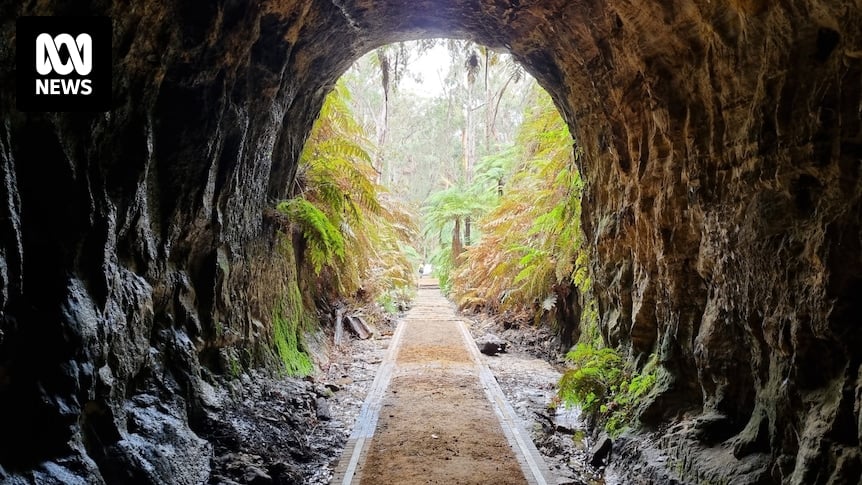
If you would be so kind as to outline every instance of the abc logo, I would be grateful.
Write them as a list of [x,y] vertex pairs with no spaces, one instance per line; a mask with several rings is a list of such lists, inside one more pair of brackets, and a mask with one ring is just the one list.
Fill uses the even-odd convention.
[[20,111],[106,111],[110,109],[112,76],[111,55],[112,32],[110,19],[106,17],[20,17],[17,22],[16,36],[17,62],[17,106]]
[[[74,38],[70,35],[64,33],[53,37],[49,34],[43,33],[36,37],[36,70],[40,75],[49,75],[52,71],[60,75],[68,75],[73,69],[80,75],[88,75],[92,69],[92,39],[89,34],[83,33]],[[62,45],[68,49],[69,57],[68,62],[62,62],[59,50]]]
[[[90,35],[85,33],[80,34],[75,38],[65,32],[54,37],[47,33],[41,33],[36,39],[35,67],[39,75],[48,75],[54,73],[63,76],[67,75],[75,71],[78,75],[85,76],[91,73],[92,67],[92,39]],[[90,95],[92,92],[91,79],[51,79],[36,79],[36,94],[73,94]],[[61,47],[65,47],[68,52],[68,60],[64,62],[61,57],[60,52]]]

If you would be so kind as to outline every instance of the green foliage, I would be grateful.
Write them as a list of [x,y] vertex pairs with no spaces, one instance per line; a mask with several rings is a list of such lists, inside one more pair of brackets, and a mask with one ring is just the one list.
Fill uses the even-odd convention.
[[519,156],[519,147],[512,145],[497,152],[488,155],[482,158],[478,163],[476,167],[476,174],[474,180],[474,184],[479,187],[487,187],[493,190],[502,191],[506,181],[510,178],[511,174]]
[[[418,267],[421,259],[414,248],[399,241],[399,247],[394,256],[404,258],[400,263],[391,265],[383,269],[381,278],[390,283],[379,291],[377,301],[387,313],[393,314],[409,306],[409,302],[415,299],[417,288],[414,282],[414,274],[406,272]],[[393,250],[388,253],[392,254]]]
[[302,198],[297,198],[279,203],[276,209],[302,228],[303,235],[308,245],[308,254],[316,274],[320,273],[324,265],[332,265],[336,260],[344,262],[345,248],[344,240],[338,227],[336,227],[327,215],[310,201]]
[[310,375],[313,370],[313,365],[307,354],[301,349],[300,342],[301,331],[310,327],[312,323],[304,306],[302,297],[296,280],[288,282],[288,290],[284,300],[273,309],[272,315],[273,335],[277,353],[284,366],[285,371],[289,376],[300,377]]
[[[536,88],[532,95],[534,101],[526,112],[514,146],[493,157],[486,157],[477,169],[477,184],[485,185],[472,191],[494,194],[493,206],[480,221],[482,239],[465,251],[463,263],[451,274],[456,299],[461,307],[481,307],[494,312],[511,310],[531,316],[537,322],[546,314],[555,312],[561,296],[568,293],[568,288],[574,286],[583,294],[588,294],[591,285],[580,225],[580,202],[583,186],[576,164],[579,152],[564,122],[547,93]],[[503,173],[509,166],[509,176]]]
[[391,293],[384,293],[378,297],[377,302],[385,312],[392,314],[397,313],[398,309],[397,302],[395,296]]
[[598,346],[603,345],[602,336],[599,327],[598,305],[594,298],[587,298],[582,309],[580,325],[581,333],[581,341],[591,343]]
[[[469,107],[473,119],[471,132],[477,161],[490,153],[498,143],[511,140],[527,101],[525,94],[529,84],[523,71],[510,55],[498,53],[465,40],[424,39],[390,46],[373,51],[355,63],[344,77],[354,95],[352,102],[357,117],[381,145],[375,153],[375,163],[389,189],[412,202],[421,204],[429,194],[464,177],[466,150],[465,130]],[[447,72],[439,79],[436,74],[422,72],[413,61],[433,49],[435,62],[442,53],[449,64]],[[473,54],[477,54],[479,63],[472,65],[476,81],[469,84],[465,62]],[[384,95],[383,84],[389,84],[388,96]],[[388,72],[388,83],[383,80],[384,70]]]
[[[495,196],[493,192],[479,189],[475,184],[468,188],[456,186],[430,194],[424,205],[424,228],[423,235],[427,238],[436,239],[436,250],[432,257],[434,272],[442,290],[448,294],[451,287],[450,274],[452,269],[458,266],[464,246],[471,241],[466,241],[466,233],[462,234],[467,220],[478,218],[493,206]],[[479,237],[479,231],[474,227],[472,238]]]
[[592,415],[598,414],[600,410],[607,402],[612,390],[620,385],[623,372],[623,361],[617,352],[610,348],[596,349],[586,344],[581,343],[567,354],[567,359],[575,366],[563,375],[560,381],[560,396],[567,405],[578,404],[583,412]]
[[[301,154],[293,198],[278,203],[275,208],[283,217],[280,257],[286,258],[285,291],[271,313],[274,350],[286,373],[292,376],[305,376],[312,372],[314,365],[302,346],[302,334],[314,326],[316,305],[326,300],[363,299],[390,302],[390,308],[412,297],[415,286],[415,250],[410,250],[410,242],[416,231],[411,212],[387,197],[385,189],[376,183],[377,174],[371,165],[370,146],[361,127],[353,118],[349,108],[349,93],[340,82],[326,100]],[[294,255],[293,238],[302,236],[303,255]],[[303,262],[295,273],[297,259]]]
[[317,279],[313,285],[309,285],[319,299],[342,299],[348,297],[401,300],[410,298],[415,282],[414,268],[417,264],[414,250],[409,249],[416,232],[413,214],[402,205],[387,196],[386,190],[376,182],[377,174],[372,166],[372,144],[368,141],[363,128],[353,117],[349,104],[350,94],[343,83],[338,83],[326,100],[301,154],[296,183],[296,197],[277,204],[277,209],[301,232],[306,244],[304,260]]
[[455,220],[481,216],[493,205],[494,199],[493,193],[478,189],[474,186],[467,188],[459,186],[454,186],[447,189],[435,192],[429,196],[425,203],[425,233],[430,234],[439,233],[442,241],[449,238],[443,236],[451,233],[451,223]]
[[242,368],[241,364],[239,360],[235,355],[231,354],[229,358],[230,374],[232,378],[238,378],[242,372]]
[[598,423],[603,424],[608,432],[615,436],[635,421],[638,405],[654,387],[657,375],[657,368],[655,356],[638,372],[625,362],[616,350],[606,347],[602,348],[585,343],[580,343],[566,355],[572,367],[564,373],[559,383],[558,397],[568,406],[577,405],[591,419]]
[[445,294],[450,294],[452,287],[452,282],[450,277],[454,264],[450,243],[442,242],[432,255],[430,259],[433,269],[433,275],[438,281],[441,291]]

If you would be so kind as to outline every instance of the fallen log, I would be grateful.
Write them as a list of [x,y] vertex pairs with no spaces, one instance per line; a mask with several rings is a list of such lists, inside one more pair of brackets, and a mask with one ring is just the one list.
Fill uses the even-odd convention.
[[361,339],[366,339],[370,338],[372,334],[371,330],[361,317],[357,316],[347,316],[346,318],[351,328],[356,335]]
[[342,344],[344,332],[343,318],[344,316],[344,308],[340,308],[336,310],[335,322],[334,345],[339,346]]

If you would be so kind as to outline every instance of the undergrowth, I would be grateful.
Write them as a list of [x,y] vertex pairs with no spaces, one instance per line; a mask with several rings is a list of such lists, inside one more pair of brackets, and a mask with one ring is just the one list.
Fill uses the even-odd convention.
[[[372,162],[373,145],[350,109],[350,94],[342,81],[328,95],[300,156],[296,177],[290,190],[293,197],[276,203],[274,214],[281,232],[279,252],[285,257],[285,288],[272,309],[272,326],[275,351],[290,376],[306,376],[313,372],[313,363],[303,348],[300,336],[318,326],[316,310],[352,302],[360,305],[377,302],[388,310],[404,308],[413,297],[415,290],[415,260],[419,258],[411,244],[416,230],[413,213],[378,183],[378,174]],[[300,254],[293,254],[297,247],[302,247]]]
[[654,354],[639,372],[614,349],[606,347],[600,347],[590,343],[580,343],[565,356],[572,366],[562,377],[559,384],[558,398],[567,406],[577,405],[593,424],[601,425],[613,436],[617,436],[636,421],[638,405],[654,387],[657,376],[657,359]]
[[378,182],[378,174],[372,163],[373,144],[367,137],[363,127],[354,116],[350,107],[350,93],[341,81],[327,97],[301,154],[293,187],[294,197],[276,204],[276,209],[288,222],[289,227],[300,232],[304,241],[304,247],[299,277],[305,279],[311,297],[316,303],[354,300],[361,304],[380,299],[383,305],[390,301],[394,307],[403,306],[412,298],[411,290],[415,287],[415,269],[419,257],[412,245],[416,230],[413,212]]

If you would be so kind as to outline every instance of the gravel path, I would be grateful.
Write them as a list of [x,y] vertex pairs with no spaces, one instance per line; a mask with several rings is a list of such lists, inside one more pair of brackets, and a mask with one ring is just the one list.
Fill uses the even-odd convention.
[[363,413],[341,460],[339,471],[346,480],[337,475],[333,483],[416,484],[450,483],[469,484],[492,483],[501,484],[556,483],[556,479],[546,482],[547,470],[525,433],[521,431],[511,410],[490,373],[478,359],[478,354],[461,318],[456,315],[452,306],[437,289],[422,289],[419,293],[415,307],[406,316],[394,338],[396,348],[388,354],[391,362],[384,361],[380,378],[365,405],[375,412]]
[[[512,412],[510,419],[531,438],[556,478],[553,484],[601,484],[597,474],[586,464],[586,447],[575,412],[548,410],[561,369],[536,356],[549,357],[554,346],[550,333],[532,327],[506,330],[489,320],[469,319],[455,314],[453,306],[434,290],[422,289],[421,295],[434,295],[431,313],[420,299],[403,320],[406,340],[397,357],[402,371],[392,373],[393,386],[381,391],[380,437],[388,437],[363,456],[367,477],[377,468],[393,468],[392,450],[396,449],[418,465],[404,469],[401,478],[379,476],[364,483],[488,483],[486,470],[500,468],[513,473],[498,483],[524,483],[522,469],[505,438],[501,439],[499,418],[490,410],[486,387],[499,387],[499,397]],[[353,339],[338,347],[330,347],[323,371],[310,379],[290,379],[254,371],[209,388],[202,435],[214,443],[213,469],[209,484],[232,485],[247,483],[300,483],[314,485],[343,482],[332,480],[363,406],[392,345],[394,325],[379,324],[372,339]],[[465,322],[479,341],[491,333],[508,342],[508,352],[493,356],[479,355],[466,333],[456,329]],[[484,384],[471,369],[477,370],[479,360],[486,366]],[[426,456],[432,451],[442,458],[442,465]],[[410,415],[418,419],[401,421]]]

